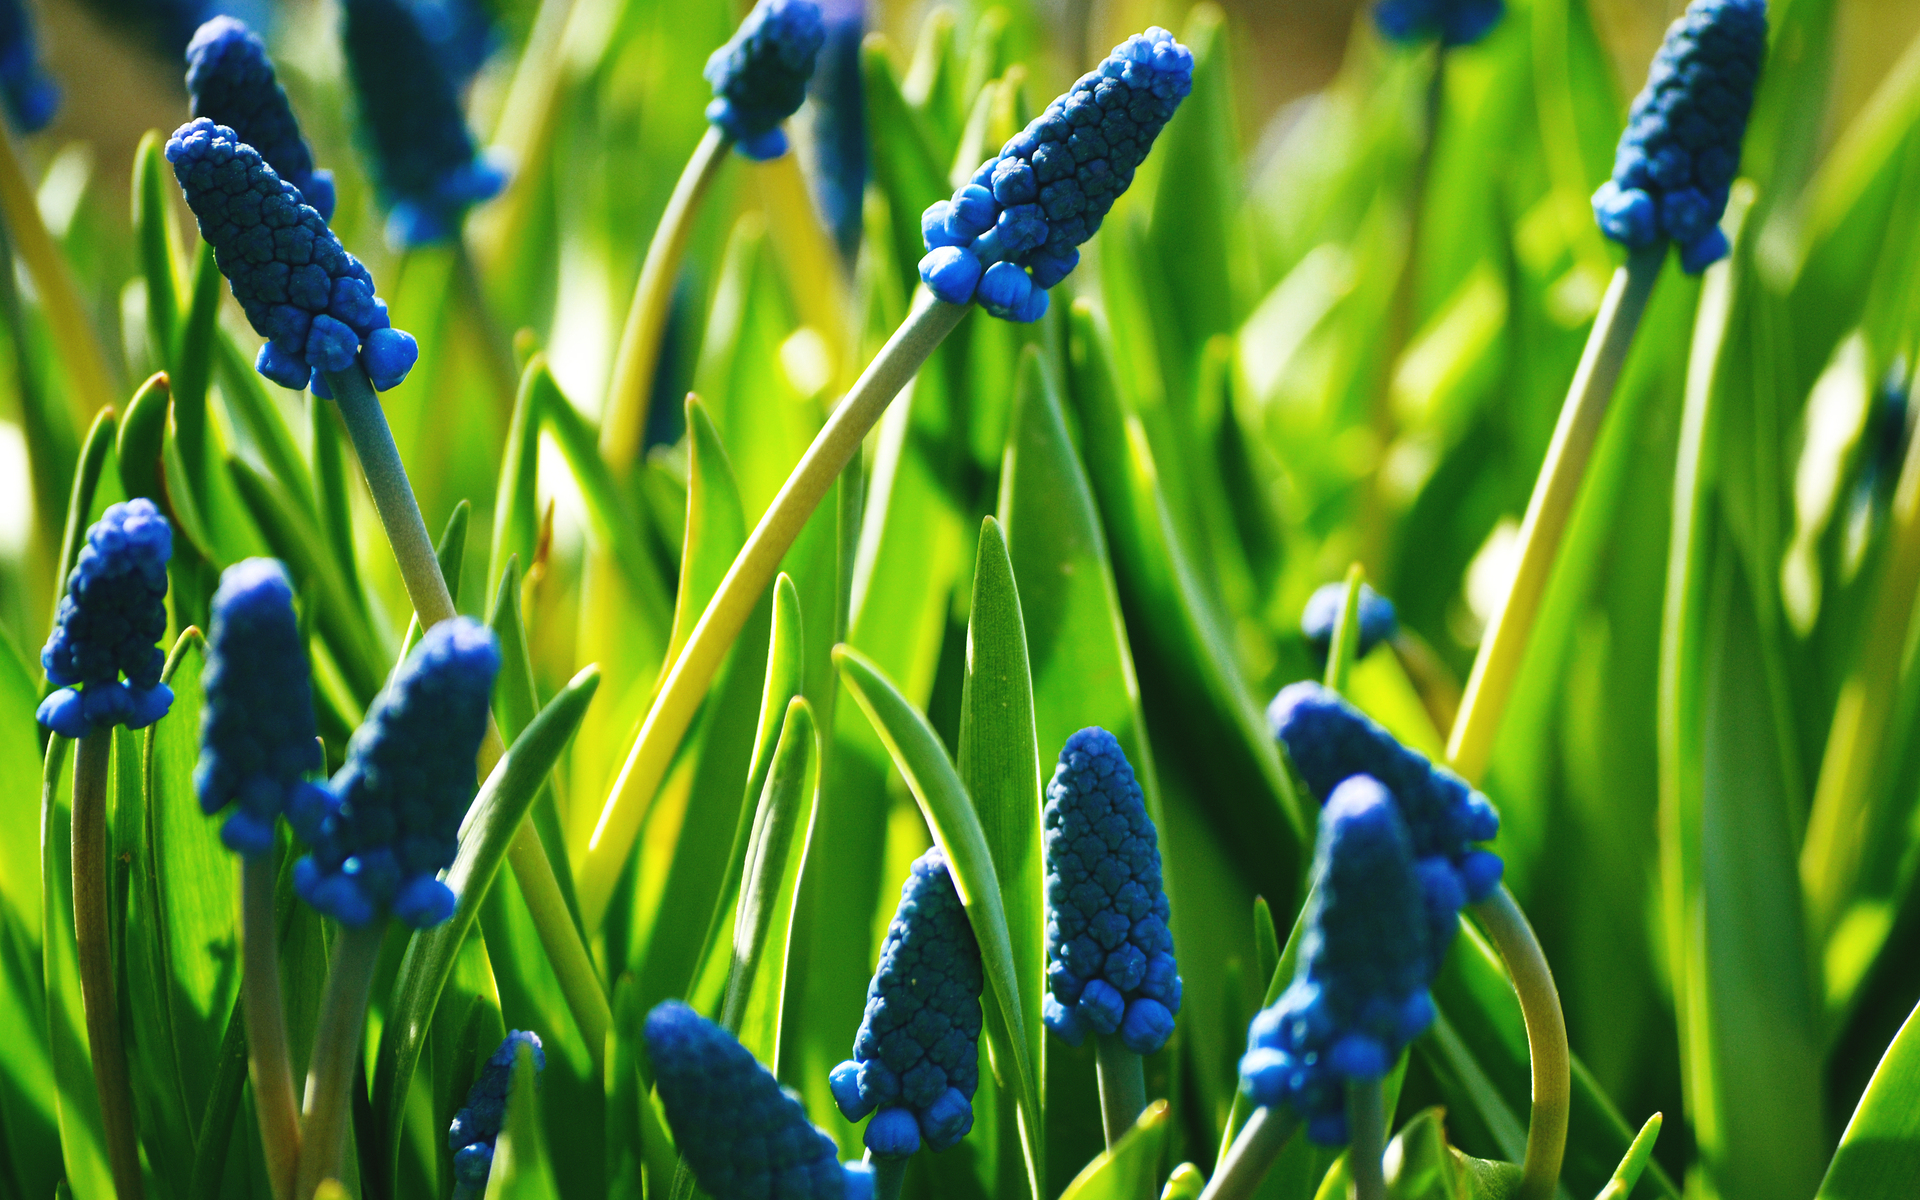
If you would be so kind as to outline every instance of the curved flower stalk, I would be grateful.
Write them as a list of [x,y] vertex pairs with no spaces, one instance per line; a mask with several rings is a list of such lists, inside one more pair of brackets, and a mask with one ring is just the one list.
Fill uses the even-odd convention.
[[936,846],[914,862],[883,944],[851,1060],[842,1063],[831,1072],[831,1091],[842,1114],[851,1122],[873,1115],[865,1131],[865,1143],[875,1159],[906,1159],[924,1144],[933,1152],[952,1148],[973,1127],[972,1099],[979,1081],[978,1046],[983,1021],[980,999],[985,981],[981,955],[941,850]]
[[1467,45],[1480,41],[1498,24],[1505,11],[1504,0],[1377,0],[1373,12],[1375,23],[1384,38],[1398,42],[1421,42],[1437,37],[1444,47]]
[[529,1031],[511,1031],[487,1061],[469,1091],[464,1106],[457,1112],[449,1126],[448,1145],[453,1157],[453,1200],[479,1200],[486,1192],[497,1139],[504,1125],[508,1092],[518,1048],[524,1044],[530,1048],[536,1074],[545,1068],[545,1055],[539,1036]]
[[303,201],[330,222],[336,202],[332,172],[315,169],[313,157],[259,35],[234,17],[218,16],[201,25],[186,48],[186,80],[192,117],[208,119],[233,130],[237,140],[255,147],[281,180],[297,188]]
[[810,1123],[798,1098],[786,1090],[729,1032],[677,1001],[664,1002],[652,1010],[645,1021],[644,1038],[659,1094],[677,1148],[704,1192],[718,1200],[873,1200],[873,1172],[869,1165],[837,1162],[835,1143],[827,1134]]
[[0,0],[0,95],[4,96],[8,117],[16,128],[25,134],[37,132],[50,122],[59,107],[60,90],[41,66],[31,17],[23,0]]

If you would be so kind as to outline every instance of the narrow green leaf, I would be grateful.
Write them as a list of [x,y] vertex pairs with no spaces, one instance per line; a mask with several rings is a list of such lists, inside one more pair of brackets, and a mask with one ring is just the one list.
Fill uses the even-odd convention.
[[1156,1181],[1170,1121],[1170,1107],[1165,1100],[1156,1100],[1144,1110],[1134,1125],[1110,1151],[1105,1151],[1086,1166],[1063,1193],[1061,1200],[1131,1200],[1149,1192]]
[[701,401],[690,395],[686,407],[690,446],[689,498],[685,542],[670,643],[664,661],[673,662],[745,541],[747,531],[743,506],[730,461],[718,431]]
[[178,266],[178,237],[168,196],[175,188],[173,175],[164,158],[165,135],[157,129],[145,132],[134,154],[132,181],[132,220],[146,292],[149,352],[159,371],[173,368],[184,289]]
[[[460,598],[466,540],[470,524],[471,504],[463,498],[455,507],[435,548],[436,558],[442,578],[457,611]],[[405,662],[422,633],[419,617],[416,612],[411,619],[396,662]]]
[[902,271],[902,285],[909,289],[917,282],[916,265],[923,252],[917,221],[911,217],[951,192],[941,165],[947,158],[936,150],[933,137],[919,113],[909,104],[890,60],[890,48],[883,40],[871,39],[861,49],[862,88],[865,101],[869,142],[872,148],[874,181],[885,196],[893,217],[894,253]]
[[522,374],[503,449],[493,511],[494,515],[487,579],[500,579],[511,556],[524,563],[533,562],[539,519],[537,508],[538,459],[541,407],[536,397],[536,380],[547,370],[545,354],[536,352]]
[[1643,1124],[1608,1183],[1597,1196],[1595,1200],[1627,1200],[1650,1160],[1663,1123],[1663,1114],[1655,1113]]
[[[509,556],[503,568],[488,623],[499,642],[503,665],[494,694],[494,711],[504,740],[513,741],[538,715],[539,704],[530,649],[520,606],[523,579],[517,556]],[[565,835],[558,809],[556,778],[544,782],[530,815],[575,922],[580,919]]]
[[216,347],[218,312],[226,282],[217,267],[211,245],[201,240],[195,257],[189,304],[178,331],[178,347],[169,370],[175,405],[175,422],[189,479],[200,483],[207,452],[206,410]]
[[1852,1116],[1822,1180],[1815,1200],[1901,1200],[1912,1193],[1914,1179],[1920,1178],[1920,1018],[1920,1008],[1908,1018],[1880,1062]]
[[215,326],[214,365],[220,374],[221,395],[237,433],[256,451],[268,474],[279,483],[293,503],[311,521],[317,520],[313,482],[295,439],[254,367],[251,355],[241,348],[231,330]]
[[233,1137],[243,1112],[243,1095],[248,1073],[248,1054],[244,1022],[237,995],[231,1009],[224,1019],[225,1032],[212,1073],[212,1083],[199,1124],[200,1136],[194,1147],[192,1173],[186,1190],[187,1200],[215,1200],[219,1196]]
[[796,695],[790,700],[756,811],[744,880],[740,892],[722,1020],[728,1029],[738,1034],[780,902],[781,888],[799,819],[818,784],[818,757],[813,712],[804,697]]
[[76,561],[91,520],[97,486],[115,445],[117,428],[114,410],[110,407],[101,410],[96,416],[83,444],[74,474],[55,577],[62,591]]
[[166,375],[160,373],[152,376],[135,392],[119,425],[115,445],[116,457],[123,488],[129,498],[141,497],[164,501],[165,490],[161,481],[161,459],[169,412],[170,391]]
[[71,820],[72,742],[55,735],[48,744],[42,787],[41,834],[44,927],[42,933],[43,969],[47,987],[46,1035],[51,1051],[60,1146],[67,1182],[78,1181],[83,1196],[112,1196],[113,1183],[106,1157],[101,1113],[91,1070],[75,948],[72,909]]

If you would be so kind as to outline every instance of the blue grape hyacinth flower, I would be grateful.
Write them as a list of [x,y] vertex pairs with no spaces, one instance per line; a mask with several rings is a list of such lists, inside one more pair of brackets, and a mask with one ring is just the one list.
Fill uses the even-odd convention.
[[1175,958],[1156,830],[1147,814],[1140,786],[1115,737],[1104,729],[1090,726],[1069,737],[1047,788],[1043,817],[1047,910],[1047,994],[1043,1002],[1043,1023],[1071,1045],[1079,1046],[1088,1031],[1119,1036],[1126,1048],[1142,1056],[1158,1051],[1171,1035],[1183,992]]
[[[1330,651],[1336,625],[1345,602],[1346,585],[1342,582],[1324,584],[1312,594],[1302,612],[1300,630],[1317,659],[1323,666]],[[1398,632],[1397,614],[1392,602],[1381,596],[1369,585],[1362,582],[1358,608],[1359,632],[1355,658],[1363,658],[1378,644],[1392,639]]]
[[715,95],[705,111],[708,121],[735,139],[735,148],[746,157],[764,161],[780,157],[788,150],[788,138],[779,125],[800,108],[826,35],[819,5],[813,0],[760,0],[729,41],[710,55],[703,72]]
[[32,22],[24,0],[0,0],[0,94],[4,95],[8,115],[17,129],[25,133],[37,132],[49,123],[59,107],[60,89],[45,73],[40,62]]
[[824,220],[848,263],[856,257],[864,222],[864,196],[868,173],[868,152],[861,47],[866,30],[866,0],[823,0],[824,40],[809,88],[813,114],[814,192]]
[[545,1056],[540,1038],[530,1031],[511,1031],[487,1061],[469,1090],[464,1106],[459,1109],[449,1125],[448,1145],[453,1157],[453,1200],[477,1200],[486,1193],[497,1138],[503,1129],[509,1088],[519,1046],[529,1046],[536,1074],[544,1070]]
[[407,0],[422,35],[431,49],[437,62],[459,92],[468,86],[498,45],[498,32],[487,6],[482,0]]
[[48,681],[58,687],[37,708],[39,724],[73,740],[115,724],[140,729],[164,716],[174,699],[171,689],[160,681],[165,656],[156,644],[166,631],[167,566],[173,545],[170,524],[150,500],[139,498],[110,506],[88,532],[58,606],[54,627],[40,657]]
[[455,80],[447,73],[413,6],[403,0],[346,0],[343,39],[349,70],[359,102],[362,126],[372,146],[375,179],[389,210],[386,239],[398,249],[440,242],[457,235],[467,209],[498,194],[506,183],[506,171],[479,153],[466,122]]
[[922,215],[922,237],[928,252],[919,263],[920,277],[938,299],[960,305],[976,299],[993,316],[1021,322],[1037,321],[1047,310],[1049,290],[1079,263],[1079,246],[1097,231],[1113,203],[1128,188],[1155,139],[1192,87],[1193,55],[1166,30],[1156,27],[1130,37],[988,160],[950,200],[933,203]]
[[642,1031],[657,1088],[676,1147],[703,1191],[716,1200],[873,1200],[872,1170],[865,1163],[839,1163],[834,1140],[810,1122],[798,1097],[784,1088],[726,1029],[704,1018],[680,1001],[665,1001],[650,1011]]
[[876,1157],[901,1158],[915,1153],[923,1142],[938,1152],[957,1144],[973,1126],[972,1098],[978,1085],[978,1043],[982,1025],[981,996],[985,977],[980,953],[942,851],[936,846],[914,862],[884,941],[851,1060],[839,1064],[830,1075],[831,1092],[841,1112],[850,1122],[874,1114],[865,1131],[865,1143]]
[[1360,774],[1340,783],[1322,810],[1299,965],[1289,990],[1250,1023],[1248,1051],[1241,1061],[1242,1086],[1258,1106],[1289,1105],[1304,1119],[1309,1137],[1326,1146],[1346,1142],[1345,1083],[1381,1079],[1407,1044],[1431,1024],[1436,1014],[1427,989],[1432,978],[1421,882],[1414,862],[1412,841],[1398,806],[1379,781]]
[[317,395],[328,396],[323,374],[363,366],[376,390],[387,390],[403,380],[419,356],[412,336],[391,327],[385,303],[374,295],[372,275],[341,244],[318,211],[303,201],[300,190],[281,179],[256,148],[242,141],[233,130],[201,117],[179,128],[167,142],[166,155],[219,266],[254,330],[267,339],[256,360],[256,370],[287,389],[312,388]]
[[1730,246],[1719,226],[1739,164],[1740,150],[1767,41],[1766,0],[1692,0],[1684,14],[1669,28],[1619,142],[1612,178],[1595,193],[1592,203],[1601,230],[1611,239],[1638,250],[1670,238],[1679,248],[1684,271],[1697,274],[1726,255]]
[[1437,36],[1446,47],[1469,45],[1481,40],[1497,25],[1504,14],[1504,0],[1377,0],[1373,10],[1374,22],[1384,38],[1398,42],[1422,42]]
[[260,37],[243,22],[223,15],[201,24],[186,48],[187,82],[192,115],[232,129],[238,140],[256,148],[282,181],[294,186],[323,220],[330,220],[336,203],[332,172],[315,169],[313,157]]
[[200,734],[201,749],[193,780],[201,806],[208,816],[232,808],[220,831],[225,846],[248,856],[266,853],[274,847],[276,818],[295,806],[325,804],[324,794],[304,776],[324,767],[312,703],[309,662],[293,606],[293,590],[284,567],[275,559],[253,558],[227,568],[212,599]]
[[487,725],[489,696],[501,660],[494,633],[466,617],[440,622],[428,631],[379,696],[349,744],[347,761],[331,782],[327,806],[291,809],[289,819],[312,853],[296,862],[293,879],[296,892],[313,907],[350,927],[361,927],[388,911],[415,929],[435,926],[451,915],[456,897],[435,875],[451,865],[458,850],[458,830],[475,790],[475,760]]

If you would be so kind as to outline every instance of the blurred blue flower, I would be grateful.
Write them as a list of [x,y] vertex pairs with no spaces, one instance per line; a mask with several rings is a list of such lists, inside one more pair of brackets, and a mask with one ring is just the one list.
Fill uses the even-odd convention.
[[874,1113],[865,1135],[867,1147],[878,1157],[904,1157],[916,1152],[924,1138],[929,1150],[942,1151],[957,1143],[973,1126],[972,1098],[978,1085],[978,1041],[982,1025],[981,996],[984,980],[980,953],[941,850],[936,846],[914,862],[883,945],[851,1059],[832,1071],[830,1088],[841,1113],[852,1122]]
[[453,1155],[454,1182],[452,1200],[477,1200],[485,1194],[497,1139],[503,1128],[509,1088],[519,1046],[529,1045],[536,1073],[545,1070],[545,1056],[540,1038],[530,1031],[511,1031],[486,1062],[469,1090],[464,1106],[456,1113],[449,1127],[448,1145]]
[[[1302,612],[1301,630],[1312,652],[1323,666],[1330,651],[1336,625],[1345,601],[1346,585],[1342,582],[1324,584],[1312,594]],[[1392,639],[1398,633],[1397,614],[1391,601],[1379,595],[1370,585],[1362,583],[1358,608],[1359,630],[1356,658],[1363,658],[1379,643]]]
[[1445,46],[1467,45],[1480,41],[1497,25],[1504,13],[1504,0],[1377,0],[1373,12],[1376,25],[1384,37],[1397,42],[1415,42],[1438,36]]
[[23,0],[0,0],[0,92],[4,93],[8,115],[16,128],[25,133],[38,132],[51,120],[59,105],[60,89],[41,68],[32,21]]
[[59,688],[43,700],[36,713],[40,724],[60,735],[77,739],[94,730],[120,724],[138,730],[166,714],[174,695],[159,679],[165,658],[156,643],[166,632],[167,565],[171,552],[171,527],[151,501],[138,498],[111,506],[89,530],[58,606],[54,627],[40,657],[48,681]]
[[453,83],[456,91],[464,91],[498,45],[499,37],[491,14],[483,0],[406,0],[420,30],[441,68]]
[[363,365],[376,389],[389,389],[403,380],[417,358],[418,348],[411,335],[391,328],[385,303],[374,296],[372,275],[341,244],[319,212],[303,202],[299,189],[281,180],[256,149],[240,140],[232,130],[201,117],[175,131],[165,153],[220,267],[254,330],[268,339],[255,361],[258,372],[287,388],[313,387],[317,395],[327,395],[323,373]]
[[706,111],[707,120],[734,138],[738,152],[752,159],[769,160],[784,154],[789,143],[780,125],[800,107],[825,37],[820,6],[813,0],[760,0],[729,41],[711,54],[703,71],[715,94]]
[[324,220],[331,220],[336,200],[332,172],[315,170],[314,161],[261,39],[244,23],[231,17],[219,16],[201,25],[186,48],[187,82],[192,115],[232,129],[238,140],[254,147],[282,180],[298,189],[304,202],[316,210]]
[[822,0],[825,38],[809,88],[813,114],[814,192],[824,218],[845,258],[850,262],[856,257],[863,227],[864,192],[869,170],[861,48],[866,29],[865,0]]
[[980,167],[951,200],[936,202],[922,216],[923,241],[928,251],[919,264],[921,278],[938,299],[959,305],[977,299],[992,316],[1023,322],[1037,321],[1047,309],[1047,292],[1079,263],[1079,246],[1096,232],[1113,203],[1127,189],[1158,134],[1192,86],[1193,55],[1164,29],[1153,27],[1128,39]]
[[1645,248],[1666,237],[1679,246],[1683,270],[1696,274],[1726,255],[1730,247],[1719,226],[1739,164],[1740,150],[1767,41],[1766,0],[1692,0],[1683,16],[1673,23],[1652,63],[1646,86],[1635,100],[1617,149],[1613,177],[1595,193],[1592,204],[1604,235],[1631,248]]

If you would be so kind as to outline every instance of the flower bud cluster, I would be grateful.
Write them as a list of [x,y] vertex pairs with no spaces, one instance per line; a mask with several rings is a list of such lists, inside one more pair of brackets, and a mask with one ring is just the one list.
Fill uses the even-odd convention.
[[449,1127],[448,1145],[453,1154],[454,1200],[477,1200],[486,1193],[496,1141],[504,1125],[508,1092],[519,1047],[524,1044],[530,1048],[536,1073],[545,1070],[545,1054],[539,1037],[530,1031],[511,1031],[485,1064],[468,1092],[465,1105],[456,1113]]
[[711,54],[703,71],[715,94],[706,111],[707,120],[733,137],[739,153],[756,160],[773,160],[786,152],[789,140],[779,125],[799,109],[826,36],[821,11],[815,0],[760,0],[729,41]]
[[165,656],[156,644],[166,631],[167,566],[172,548],[171,526],[150,500],[138,498],[111,506],[89,530],[58,606],[54,627],[40,657],[46,678],[58,688],[37,707],[38,722],[54,732],[77,740],[93,730],[119,724],[138,730],[161,718],[171,706],[172,690],[160,681]]
[[232,129],[237,139],[256,148],[282,181],[296,187],[303,201],[330,222],[336,202],[332,172],[318,170],[260,37],[243,22],[228,16],[217,16],[200,26],[186,48],[187,82],[192,115]]

